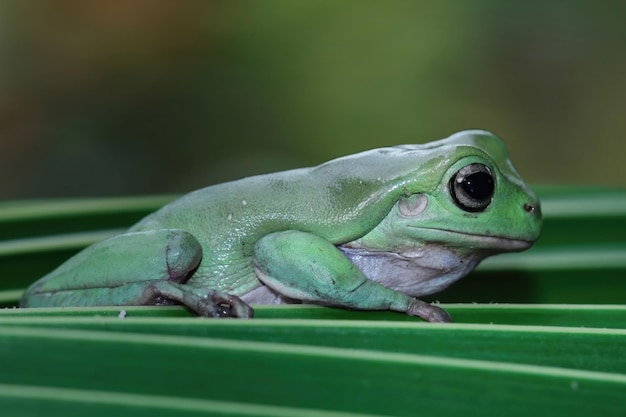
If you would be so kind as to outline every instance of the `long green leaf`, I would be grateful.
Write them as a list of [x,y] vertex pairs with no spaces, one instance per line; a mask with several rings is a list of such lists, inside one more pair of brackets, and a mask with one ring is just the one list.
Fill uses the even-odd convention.
[[[451,325],[433,325],[395,312],[365,312],[303,305],[255,306],[255,320],[223,320],[197,319],[184,307],[119,307],[28,309],[7,308],[0,311],[0,409],[3,415],[145,415],[306,416],[413,415],[424,412],[435,415],[515,415],[626,416],[626,306],[623,299],[626,292],[626,190],[543,187],[538,189],[544,209],[545,227],[542,238],[531,251],[490,258],[468,277],[430,300],[440,300],[456,321]],[[120,231],[174,197],[157,197],[0,203],[0,305],[15,306],[24,288],[85,246]]]
[[497,414],[512,416],[568,414],[573,416],[600,413],[606,416],[621,414],[626,406],[626,376],[608,373],[414,354],[384,353],[363,350],[161,335],[152,335],[0,326],[0,340],[12,359],[1,365],[0,383],[24,385],[54,385],[62,388],[125,392],[142,395],[165,395],[187,398],[337,411],[409,416],[414,415],[416,402],[435,415],[474,415]]

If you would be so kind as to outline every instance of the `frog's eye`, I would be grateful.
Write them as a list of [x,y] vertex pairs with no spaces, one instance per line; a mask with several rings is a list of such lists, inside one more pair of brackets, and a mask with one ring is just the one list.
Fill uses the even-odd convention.
[[449,190],[456,205],[462,209],[469,212],[479,212],[485,210],[491,202],[495,190],[495,186],[493,176],[489,168],[483,164],[473,163],[462,168],[452,177],[449,183]]

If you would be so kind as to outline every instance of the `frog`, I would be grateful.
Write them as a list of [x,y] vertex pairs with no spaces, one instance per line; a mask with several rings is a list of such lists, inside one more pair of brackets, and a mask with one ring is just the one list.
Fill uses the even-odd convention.
[[312,304],[356,310],[392,310],[435,323],[452,321],[450,314],[439,305],[421,299],[440,292],[469,273],[485,258],[500,253],[528,250],[538,238],[543,224],[539,200],[516,172],[503,140],[489,131],[473,129],[459,132],[432,142],[381,147],[337,158],[316,166],[248,177],[203,188],[180,197],[140,220],[125,232],[89,246],[31,285],[20,300],[20,307],[181,305],[202,317],[253,317],[253,304]]

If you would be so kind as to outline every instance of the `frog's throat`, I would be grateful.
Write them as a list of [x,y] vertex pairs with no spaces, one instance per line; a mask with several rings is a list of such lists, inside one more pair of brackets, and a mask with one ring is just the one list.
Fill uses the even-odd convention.
[[436,293],[443,290],[451,284],[469,273],[486,256],[479,253],[459,253],[439,244],[428,244],[413,252],[410,257],[403,254],[339,247],[346,257],[369,279],[375,281],[384,286],[411,296],[417,297]]

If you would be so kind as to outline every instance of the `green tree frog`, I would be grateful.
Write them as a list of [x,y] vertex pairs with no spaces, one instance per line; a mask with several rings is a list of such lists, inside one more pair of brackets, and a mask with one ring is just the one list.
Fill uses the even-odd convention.
[[20,302],[23,307],[183,304],[201,316],[251,317],[254,313],[249,304],[308,303],[364,310],[394,310],[435,322],[446,322],[452,320],[445,310],[416,298],[442,290],[471,271],[483,258],[498,253],[528,249],[539,236],[542,222],[539,202],[514,169],[504,144],[498,137],[486,131],[470,130],[457,133],[448,138],[420,145],[404,145],[375,149],[335,159],[318,166],[251,177],[212,186],[187,194],[141,220],[126,232],[86,248],[28,288]]

